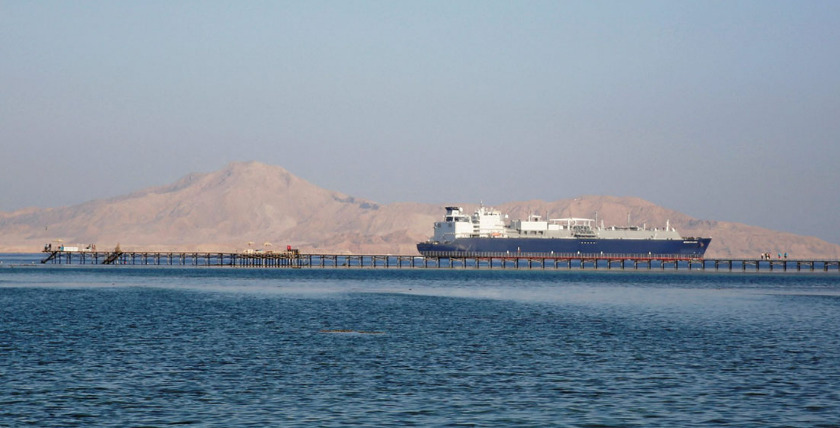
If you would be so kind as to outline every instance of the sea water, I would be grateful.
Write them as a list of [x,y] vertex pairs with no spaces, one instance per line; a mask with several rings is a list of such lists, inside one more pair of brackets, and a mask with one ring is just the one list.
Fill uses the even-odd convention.
[[209,426],[435,426],[458,425],[485,426],[838,426],[840,420],[840,275],[829,273],[750,273],[367,269],[277,269],[40,265],[26,256],[0,256],[0,426],[160,426],[178,424]]

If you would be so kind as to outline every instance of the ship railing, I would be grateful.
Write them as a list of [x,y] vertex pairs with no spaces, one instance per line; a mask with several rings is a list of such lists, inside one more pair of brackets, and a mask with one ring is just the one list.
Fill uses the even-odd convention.
[[522,252],[473,252],[451,251],[429,251],[422,254],[428,258],[480,258],[485,259],[492,258],[497,259],[512,258],[569,259],[577,260],[580,259],[590,260],[594,259],[605,260],[702,260],[702,255],[694,254],[669,254],[647,253],[580,253]]

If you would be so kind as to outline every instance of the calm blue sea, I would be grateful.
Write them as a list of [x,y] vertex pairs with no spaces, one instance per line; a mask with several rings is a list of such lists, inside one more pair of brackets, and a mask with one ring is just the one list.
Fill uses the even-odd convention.
[[179,424],[209,426],[546,426],[840,426],[840,275],[833,273],[748,273],[370,269],[276,269],[39,265],[36,256],[0,254],[0,426],[161,426]]

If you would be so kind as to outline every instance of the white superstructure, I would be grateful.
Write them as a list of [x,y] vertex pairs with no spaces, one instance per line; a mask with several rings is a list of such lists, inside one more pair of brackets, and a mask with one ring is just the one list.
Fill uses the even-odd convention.
[[434,235],[431,241],[443,243],[450,242],[460,238],[586,238],[613,239],[672,239],[679,240],[683,238],[667,222],[665,228],[649,229],[637,226],[618,226],[604,227],[603,222],[600,226],[594,225],[595,219],[583,218],[560,218],[544,220],[541,216],[531,215],[526,219],[513,221],[506,225],[502,214],[497,210],[481,206],[470,216],[466,215],[462,207],[448,206],[443,221],[434,223]]

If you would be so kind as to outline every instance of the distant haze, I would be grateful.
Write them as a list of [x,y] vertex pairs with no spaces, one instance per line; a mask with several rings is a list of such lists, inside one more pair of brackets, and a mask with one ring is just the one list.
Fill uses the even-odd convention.
[[[89,202],[68,207],[24,210],[9,214],[0,213],[0,252],[36,252],[48,243],[85,246],[95,243],[100,250],[112,250],[118,243],[125,251],[240,251],[248,247],[271,250],[291,245],[305,252],[385,254],[417,254],[416,243],[427,239],[433,232],[433,223],[442,217],[442,207],[432,204],[403,202],[384,205],[317,186],[279,167],[256,162],[235,162],[218,171],[205,174],[190,174],[169,185],[139,190],[123,196]],[[624,225],[630,215],[633,224],[663,227],[669,222],[686,236],[713,237],[706,256],[756,258],[761,252],[787,253],[796,258],[840,258],[840,246],[817,239],[736,223],[701,220],[638,198],[601,196],[585,196],[579,198],[551,201],[511,201],[497,207],[515,219],[537,212],[557,217],[598,215],[607,225]],[[464,203],[468,211],[476,206]]]
[[321,187],[385,205],[403,201],[440,205],[455,202],[557,201],[588,195],[640,198],[699,219],[747,224],[839,242],[840,167],[840,1],[735,1],[731,2],[603,1],[253,2],[1,2],[0,11],[0,211],[9,212],[28,207],[62,207],[173,182],[186,173],[218,171],[233,160],[255,160],[281,166]]

